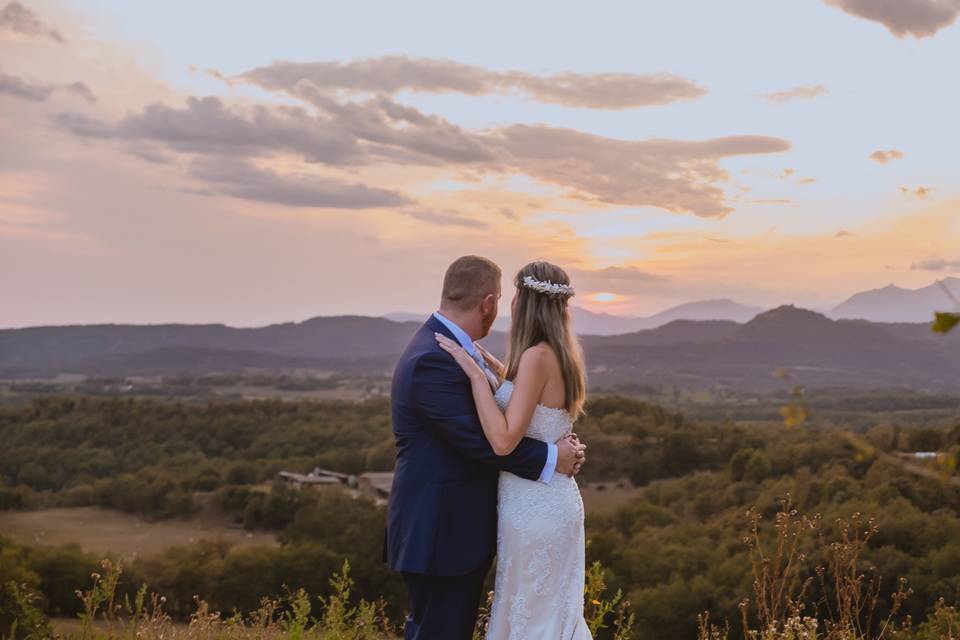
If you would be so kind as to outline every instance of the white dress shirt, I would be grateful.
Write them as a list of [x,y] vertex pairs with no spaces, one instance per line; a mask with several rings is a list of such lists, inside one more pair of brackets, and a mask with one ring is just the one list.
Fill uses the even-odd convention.
[[[437,311],[433,313],[434,317],[448,328],[467,353],[487,372],[488,369],[482,356],[476,348],[473,341],[468,334],[464,331],[455,323]],[[556,443],[547,443],[548,450],[546,463],[539,478],[539,482],[549,483],[556,469],[558,450]]]

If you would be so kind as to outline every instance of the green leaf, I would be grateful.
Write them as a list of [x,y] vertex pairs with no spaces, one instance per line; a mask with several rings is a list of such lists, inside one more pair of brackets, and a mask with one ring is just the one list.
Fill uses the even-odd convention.
[[932,331],[945,334],[949,332],[959,324],[960,324],[960,313],[940,312],[935,312],[935,319],[931,326]]

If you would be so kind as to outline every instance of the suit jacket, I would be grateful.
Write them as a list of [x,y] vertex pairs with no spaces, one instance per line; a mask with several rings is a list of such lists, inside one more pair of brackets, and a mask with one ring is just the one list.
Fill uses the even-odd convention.
[[443,324],[431,316],[414,336],[396,366],[392,383],[392,422],[397,451],[395,474],[390,496],[384,554],[388,564],[395,571],[441,576],[463,575],[476,570],[495,553],[496,541],[498,472],[504,470],[526,479],[537,481],[547,460],[547,444],[525,437],[512,453],[506,456],[496,456],[484,435],[474,402],[469,378],[451,356],[438,347],[434,331],[455,339]]

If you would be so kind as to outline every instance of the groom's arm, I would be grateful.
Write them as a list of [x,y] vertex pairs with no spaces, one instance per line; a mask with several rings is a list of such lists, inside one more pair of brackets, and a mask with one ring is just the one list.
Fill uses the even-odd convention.
[[557,449],[556,445],[525,437],[511,453],[505,456],[496,455],[483,433],[476,411],[469,382],[457,363],[445,353],[439,351],[426,354],[419,359],[414,371],[412,383],[415,404],[435,434],[467,458],[507,471],[526,479],[548,482],[555,469],[557,460]]

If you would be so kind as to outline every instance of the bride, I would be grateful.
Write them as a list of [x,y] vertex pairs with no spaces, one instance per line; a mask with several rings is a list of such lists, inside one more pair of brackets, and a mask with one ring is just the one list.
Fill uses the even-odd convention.
[[[543,260],[526,265],[516,274],[507,362],[505,366],[477,344],[489,370],[480,365],[456,342],[436,333],[439,346],[451,354],[470,378],[473,396],[486,438],[498,455],[508,455],[525,436],[551,443],[570,433],[573,421],[581,414],[585,396],[585,376],[581,350],[571,327],[568,299],[575,293],[564,270]],[[499,473],[497,559],[495,594],[487,631],[487,640],[591,640],[583,615],[585,556],[582,500],[574,477],[556,473],[548,484],[524,480],[508,472]]]

